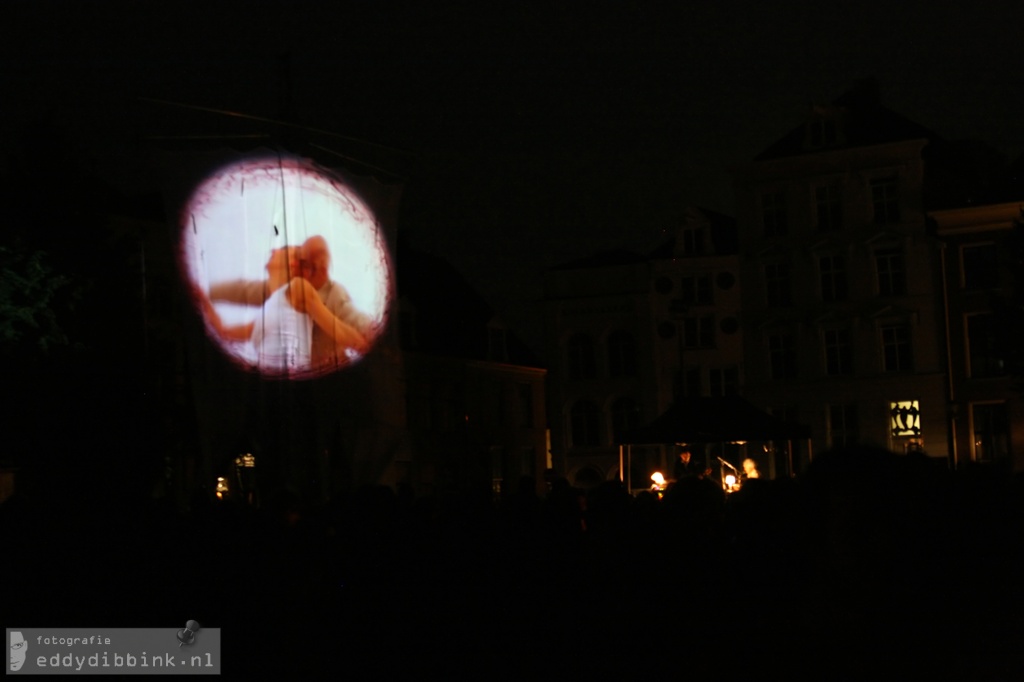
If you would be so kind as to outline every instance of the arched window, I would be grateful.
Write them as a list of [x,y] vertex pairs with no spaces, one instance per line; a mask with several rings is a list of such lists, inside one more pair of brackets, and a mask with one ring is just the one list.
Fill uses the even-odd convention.
[[578,402],[572,407],[570,415],[571,421],[571,442],[573,447],[592,447],[600,445],[601,412],[594,403],[583,400]]
[[595,378],[597,374],[593,341],[589,335],[580,333],[571,337],[568,344],[568,356],[569,378],[573,380],[585,380]]
[[635,376],[637,372],[637,349],[635,340],[630,332],[622,331],[617,331],[608,336],[608,360],[609,376],[613,377],[626,376]]

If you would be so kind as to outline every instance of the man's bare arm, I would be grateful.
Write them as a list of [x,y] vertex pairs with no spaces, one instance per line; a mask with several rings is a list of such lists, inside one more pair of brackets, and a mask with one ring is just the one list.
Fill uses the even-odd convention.
[[265,281],[239,280],[217,283],[210,286],[209,298],[213,301],[219,301],[251,306],[262,306],[271,293]]

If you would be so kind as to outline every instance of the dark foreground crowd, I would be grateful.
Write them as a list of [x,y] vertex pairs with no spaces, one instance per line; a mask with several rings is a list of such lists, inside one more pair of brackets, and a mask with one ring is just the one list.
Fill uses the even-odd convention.
[[824,453],[799,478],[749,481],[728,497],[712,480],[688,479],[672,485],[660,500],[653,492],[631,497],[614,481],[584,493],[556,480],[546,496],[537,496],[530,480],[496,504],[486,490],[480,495],[415,496],[409,489],[362,488],[324,508],[308,508],[287,495],[265,501],[258,510],[198,499],[186,516],[131,495],[14,495],[0,507],[6,591],[2,610],[7,627],[183,627],[187,619],[221,629],[224,675],[266,673],[282,680],[307,674],[355,679],[604,679],[613,674],[630,679],[889,679],[1024,680],[1024,568],[1021,552],[1024,524],[1024,480],[985,469],[944,470],[927,459],[862,448]]

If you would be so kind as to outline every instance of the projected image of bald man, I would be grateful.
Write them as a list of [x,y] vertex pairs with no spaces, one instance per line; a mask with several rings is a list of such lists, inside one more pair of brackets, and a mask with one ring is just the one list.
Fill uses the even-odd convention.
[[[314,236],[307,239],[298,250],[298,274],[310,284],[328,310],[343,324],[355,330],[370,344],[379,332],[371,317],[356,308],[347,290],[330,276],[331,254],[326,240],[321,236]],[[310,350],[310,370],[322,370],[333,369],[349,364],[353,359],[348,346],[337,343],[336,338],[315,324],[312,330]],[[235,280],[210,285],[209,300],[263,307],[270,291],[267,281]]]

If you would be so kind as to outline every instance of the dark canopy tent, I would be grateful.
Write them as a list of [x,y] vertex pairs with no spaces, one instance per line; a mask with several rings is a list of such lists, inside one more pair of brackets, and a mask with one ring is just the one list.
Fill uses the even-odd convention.
[[795,440],[810,438],[810,429],[805,426],[782,420],[759,409],[739,396],[720,397],[691,397],[675,402],[669,409],[646,426],[626,432],[616,439],[616,444],[624,445],[748,441]]
[[[630,448],[634,445],[714,443],[727,443],[741,441],[788,441],[787,453],[788,467],[792,471],[792,453],[791,444],[793,440],[810,439],[811,431],[809,427],[780,419],[759,409],[739,396],[720,397],[692,397],[676,401],[661,415],[645,426],[625,432],[615,440],[620,450],[620,477],[632,467],[622,460],[626,450],[625,458],[631,460]],[[631,486],[628,472],[624,481]]]

